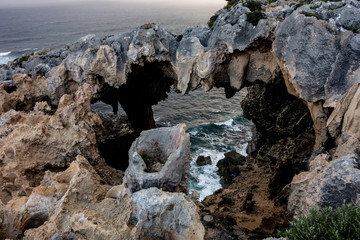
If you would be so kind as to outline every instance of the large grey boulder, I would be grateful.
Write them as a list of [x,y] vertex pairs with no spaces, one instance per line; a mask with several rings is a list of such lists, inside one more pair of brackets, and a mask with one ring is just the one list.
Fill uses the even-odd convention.
[[291,185],[291,193],[289,198],[288,207],[291,213],[295,216],[307,215],[311,208],[322,208],[328,206],[336,208],[341,206],[345,201],[350,203],[357,204],[359,200],[360,188],[360,173],[358,156],[350,155],[339,158],[328,163],[328,156],[323,154],[320,155],[312,161],[310,171],[308,172],[304,172],[295,177]]
[[186,124],[180,124],[174,127],[161,128],[144,131],[141,134],[132,145],[129,151],[129,166],[125,173],[124,180],[124,186],[129,189],[131,193],[144,189],[153,187],[162,188],[168,191],[187,191],[187,180],[189,172],[191,158],[190,157],[190,140],[189,135],[186,131]]
[[[311,10],[309,6],[303,6],[288,17],[280,24],[275,34],[275,40],[273,46],[273,51],[284,76],[289,92],[308,102],[316,102],[320,100],[338,101],[354,83],[358,82],[360,78],[360,56],[356,49],[358,37],[354,33],[343,28],[336,28],[337,24],[347,27],[346,23],[341,23],[341,18],[345,22],[346,15],[340,12],[334,16],[337,20],[335,28],[331,27],[332,18],[323,20],[318,16],[319,20],[315,17],[317,12]],[[358,9],[353,7],[344,7],[344,11],[358,12]],[[360,14],[353,17],[360,20]],[[311,17],[308,12],[315,14]]]
[[171,193],[162,191],[156,188],[150,188],[136,192],[132,196],[132,203],[133,211],[129,223],[131,226],[135,227],[134,239],[165,239],[188,240],[204,240],[205,230],[198,215],[196,206],[189,197],[182,193]]

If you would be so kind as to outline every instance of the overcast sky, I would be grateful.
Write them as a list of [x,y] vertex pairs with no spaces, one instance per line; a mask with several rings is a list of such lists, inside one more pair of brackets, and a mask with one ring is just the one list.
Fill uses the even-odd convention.
[[37,6],[56,5],[66,3],[85,2],[83,3],[92,2],[99,2],[97,3],[106,2],[141,2],[154,3],[154,4],[158,3],[162,3],[167,2],[165,3],[184,4],[191,4],[195,5],[202,4],[220,4],[225,5],[225,0],[0,0],[0,7],[7,7],[30,6]]

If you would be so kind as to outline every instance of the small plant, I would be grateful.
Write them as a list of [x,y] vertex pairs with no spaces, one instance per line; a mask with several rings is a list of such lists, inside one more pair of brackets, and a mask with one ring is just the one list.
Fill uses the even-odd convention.
[[304,5],[304,3],[297,3],[296,5],[295,3],[295,7],[294,10],[295,10]]
[[319,16],[318,16],[315,14],[308,12],[303,12],[303,14],[307,17],[316,17],[319,21]]
[[213,15],[208,22],[208,26],[211,28],[213,26],[219,15],[217,14],[215,15]]
[[255,26],[257,25],[260,20],[264,18],[264,14],[262,12],[258,11],[252,11],[254,12],[247,13],[247,17],[246,21],[250,22],[251,23]]
[[151,168],[153,164],[153,161],[152,160],[147,153],[143,153],[142,152],[141,157],[145,163],[147,168],[145,171],[147,172],[150,171]]
[[231,7],[236,5],[241,2],[238,0],[229,0],[227,4],[224,8],[227,9],[231,8]]
[[183,38],[183,34],[181,34],[177,36],[176,39],[179,43]]
[[277,0],[268,0],[268,3],[272,3],[277,2]]
[[262,9],[262,4],[260,2],[252,0],[248,1],[245,4],[246,7],[250,9],[250,11],[254,12],[255,11],[261,11]]
[[346,29],[353,32],[353,33],[358,34],[359,32],[359,28],[356,26],[352,26],[344,28]]
[[330,207],[325,207],[319,211],[311,208],[309,216],[299,218],[294,221],[290,222],[290,228],[283,231],[278,231],[278,236],[286,237],[290,240],[327,239],[325,240],[352,240],[359,239],[360,233],[360,205],[356,206],[349,204],[344,204],[341,208],[334,209]]
[[22,67],[22,63],[28,61],[30,57],[29,55],[25,55],[21,57],[20,58],[18,61],[18,66]]

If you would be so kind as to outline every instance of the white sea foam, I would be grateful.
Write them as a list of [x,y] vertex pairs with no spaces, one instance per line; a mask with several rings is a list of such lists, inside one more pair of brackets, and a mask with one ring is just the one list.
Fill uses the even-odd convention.
[[214,124],[218,126],[224,126],[228,128],[229,130],[236,131],[242,131],[241,126],[235,123],[233,119],[229,119],[229,120],[223,122],[215,123]]
[[16,58],[12,56],[8,56],[11,54],[11,50],[10,52],[1,52],[0,55],[0,64],[6,64],[9,62],[7,61],[11,61],[15,59]]
[[[222,188],[220,181],[220,177],[217,173],[218,169],[216,165],[218,161],[224,158],[224,153],[215,150],[207,149],[199,149],[196,153],[191,156],[193,160],[191,164],[191,174],[195,179],[195,188],[190,190],[191,193],[195,189],[200,195],[199,201],[203,201],[206,197],[212,194],[217,190]],[[206,156],[210,156],[212,162],[210,165],[200,166],[196,166],[196,158],[201,155]]]
[[220,126],[232,126],[234,122],[234,120],[232,119],[230,119],[224,122],[214,123],[215,125]]
[[6,56],[12,53],[11,52],[11,51],[7,52],[3,52],[1,53],[0,51],[0,57]]

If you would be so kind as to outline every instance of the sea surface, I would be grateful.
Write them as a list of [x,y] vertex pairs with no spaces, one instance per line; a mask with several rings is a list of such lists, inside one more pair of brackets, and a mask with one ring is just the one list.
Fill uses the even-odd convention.
[[[2,8],[0,0],[0,64],[4,64],[24,54],[45,48],[59,47],[72,42],[85,35],[94,33],[100,36],[105,36],[129,31],[142,24],[155,22],[165,28],[178,34],[190,26],[205,24],[215,11],[222,7],[226,2],[221,0],[216,4],[201,4],[194,1],[192,5],[179,3],[175,6],[171,4],[175,1],[169,0],[169,3],[155,4],[150,1],[148,3],[126,2],[121,0],[117,3],[100,3],[82,4],[78,3],[48,7]],[[245,96],[246,92],[242,91],[238,93],[231,99],[226,99],[223,89],[214,89],[209,92],[198,90],[186,95],[181,95],[173,91],[169,93],[168,99],[153,107],[155,120],[159,125],[170,126],[186,122],[191,139],[191,155],[192,159],[189,186],[191,192],[195,190],[200,194],[200,201],[221,187],[220,178],[217,172],[216,163],[224,157],[224,153],[234,150],[245,155],[246,146],[251,137],[251,122],[243,118],[240,102]],[[212,161],[212,165],[197,166],[195,162],[199,155],[210,156]],[[106,104],[98,103],[93,105],[94,109],[106,112],[111,112],[112,108]],[[125,114],[120,110],[118,114]]]
[[176,0],[170,0],[162,2],[144,1],[144,2],[125,0],[119,0],[115,2],[102,1],[101,3],[95,1],[91,2],[81,3],[77,2],[51,6],[39,6],[19,8],[8,8],[2,7],[0,0],[0,64],[4,64],[8,61],[27,53],[44,48],[49,48],[62,46],[67,43],[71,43],[88,34],[95,34],[101,37],[132,31],[134,28],[147,23],[156,23],[168,30],[176,33],[180,33],[190,26],[206,24],[208,20],[213,14],[217,10],[227,3],[223,0],[209,2],[203,1],[184,4]]

